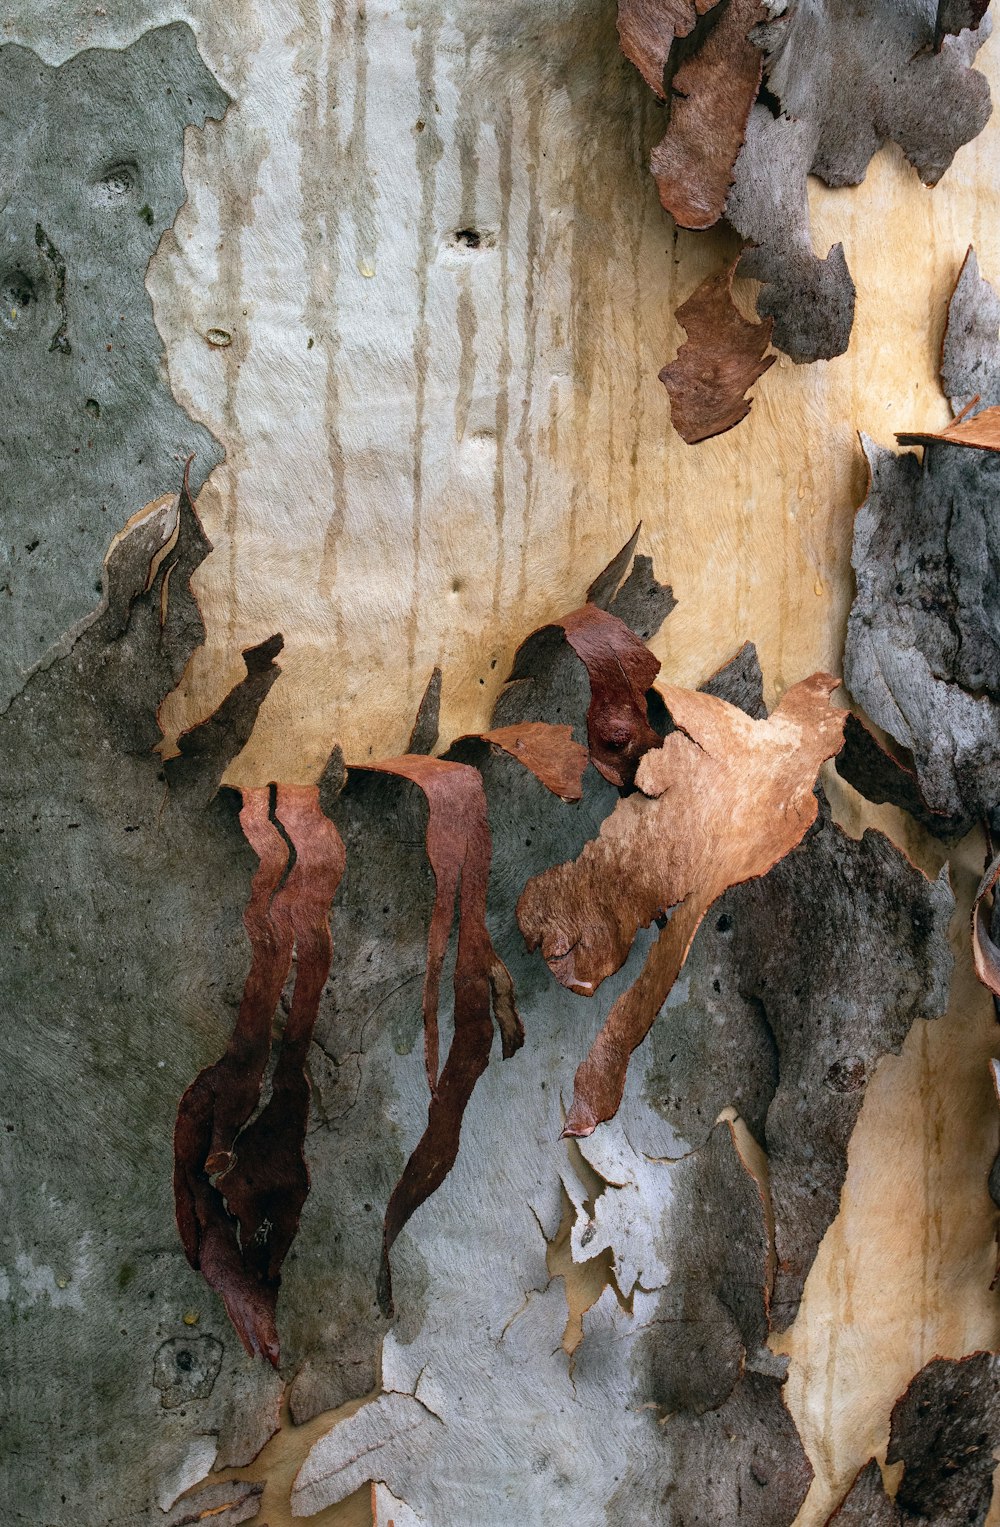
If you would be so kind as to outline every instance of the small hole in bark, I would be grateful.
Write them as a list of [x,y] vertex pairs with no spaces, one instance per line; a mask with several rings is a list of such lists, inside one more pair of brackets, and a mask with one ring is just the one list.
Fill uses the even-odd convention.
[[138,171],[134,162],[124,161],[116,163],[106,170],[94,186],[94,197],[100,204],[111,207],[121,204],[129,197],[136,185]]

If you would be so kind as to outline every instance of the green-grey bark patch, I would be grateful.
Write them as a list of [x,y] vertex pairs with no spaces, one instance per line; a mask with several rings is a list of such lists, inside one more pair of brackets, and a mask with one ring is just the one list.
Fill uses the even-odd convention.
[[171,1194],[172,1134],[177,1099],[192,1074],[219,1052],[240,995],[248,953],[241,919],[253,858],[238,829],[235,797],[216,791],[223,770],[241,747],[278,669],[249,653],[253,673],[235,689],[212,723],[187,735],[181,757],[163,766],[153,751],[156,706],[174,686],[203,630],[188,580],[209,549],[185,493],[178,509],[169,501],[136,522],[108,553],[104,597],[94,614],[25,683],[0,719],[0,838],[2,842],[0,978],[5,1006],[0,1180],[5,1208],[0,1248],[4,1418],[0,1492],[11,1524],[128,1527],[154,1519],[213,1465],[247,1463],[276,1427],[281,1386],[274,1374],[247,1364],[234,1333],[186,1263],[174,1230]]
[[54,69],[21,45],[0,46],[0,182],[5,188],[0,220],[0,369],[5,411],[0,440],[0,517],[4,528],[0,572],[6,638],[0,658],[0,706],[5,703],[53,642],[91,609],[106,545],[132,514],[175,487],[183,460],[194,453],[196,487],[223,453],[207,429],[193,422],[169,390],[164,350],[144,283],[148,263],[185,199],[182,166],[184,129],[224,115],[229,100],[203,63],[190,27],[179,22],[150,31],[122,50],[89,49]]

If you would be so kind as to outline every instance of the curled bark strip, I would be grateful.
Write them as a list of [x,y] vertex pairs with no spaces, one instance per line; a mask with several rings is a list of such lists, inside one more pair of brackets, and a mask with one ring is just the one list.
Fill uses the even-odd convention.
[[972,919],[972,946],[975,971],[978,978],[996,997],[1000,996],[1000,949],[992,937],[991,923],[995,892],[1000,873],[1000,853],[992,861],[985,872],[975,895]]
[[524,722],[461,738],[457,742],[482,741],[502,750],[532,772],[551,793],[567,801],[579,801],[582,797],[582,779],[588,760],[587,749],[573,740],[571,726],[550,724],[542,722]]
[[[493,948],[486,922],[487,891],[492,851],[485,793],[479,773],[468,765],[438,758],[406,756],[363,767],[399,776],[417,786],[425,796],[429,811],[426,844],[436,888],[430,927],[423,1000],[426,1069],[431,1092],[427,1125],[391,1195],[385,1216],[382,1260],[378,1280],[379,1305],[387,1315],[393,1310],[389,1255],[394,1241],[416,1209],[441,1185],[457,1158],[463,1116],[474,1089],[489,1061],[495,1015],[505,1059],[523,1045],[524,1030],[516,1010],[510,974]],[[454,915],[456,893],[459,897],[457,954],[454,976],[454,1036],[439,1079],[438,1074],[438,1008],[441,974]]]
[[619,0],[617,25],[622,50],[640,72],[647,83],[661,99],[665,97],[664,72],[674,40],[689,35],[699,19],[714,7],[718,0]]
[[[274,1318],[281,1264],[295,1235],[309,1177],[302,1152],[309,1098],[304,1062],[331,956],[328,911],[344,868],[344,850],[337,830],[320,812],[316,787],[278,786],[275,814],[287,838],[271,818],[269,789],[246,790],[239,821],[259,860],[244,920],[251,945],[251,965],[232,1038],[222,1059],[200,1073],[181,1099],[176,1123],[174,1184],[177,1221],[187,1258],[223,1300],[230,1319],[250,1355],[261,1352],[276,1366],[280,1352]],[[268,1103],[249,1124],[259,1101],[270,1050],[271,1024],[298,945],[296,984]],[[279,884],[288,864],[290,841],[297,859],[283,886]]]
[[728,0],[699,49],[681,63],[671,82],[672,103],[668,130],[652,154],[651,167],[663,206],[683,229],[702,230],[712,226],[722,217],[751,110],[758,93],[762,74],[763,54],[750,38],[751,29],[766,16],[761,0]]
[[688,336],[673,362],[663,368],[659,375],[670,396],[672,425],[686,442],[692,445],[730,430],[748,414],[751,406],[744,393],[774,362],[775,356],[765,356],[774,321],[769,317],[757,325],[744,319],[731,299],[735,265],[702,283],[676,313]]
[[670,991],[705,912],[727,887],[762,875],[799,843],[818,815],[814,786],[820,765],[840,749],[845,713],[828,704],[837,679],[819,673],[791,688],[770,718],[757,721],[715,696],[665,686],[661,692],[676,729],[642,760],[635,780],[641,792],[621,801],[576,861],[553,868],[528,882],[517,907],[518,921],[529,948],[539,948],[559,982],[587,996],[624,963],[639,929],[671,912],[636,983],[616,1001],[579,1072],[564,1133],[581,1137],[615,1114],[622,1095],[628,1058],[647,1033]]
[[571,647],[586,667],[592,690],[587,720],[591,759],[599,772],[613,784],[623,789],[632,783],[639,761],[644,753],[661,741],[649,723],[645,696],[659,672],[660,663],[639,638],[617,617],[589,603],[558,621]]

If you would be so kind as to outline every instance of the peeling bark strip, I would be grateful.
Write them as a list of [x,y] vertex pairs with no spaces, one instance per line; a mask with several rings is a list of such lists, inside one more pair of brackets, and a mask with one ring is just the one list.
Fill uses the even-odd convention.
[[650,163],[662,204],[682,229],[703,230],[715,224],[723,216],[737,158],[762,77],[763,54],[751,39],[751,29],[767,16],[763,0],[727,0],[713,20],[702,46],[682,62],[671,80],[672,103],[667,133],[653,151]]
[[[180,1100],[175,1135],[175,1201],[178,1225],[188,1260],[222,1298],[231,1321],[249,1354],[263,1353],[276,1367],[279,1355],[275,1310],[282,1262],[294,1238],[310,1181],[303,1151],[309,1104],[306,1056],[332,954],[328,917],[346,858],[338,832],[319,809],[318,788],[280,785],[276,789],[273,817],[269,789],[246,790],[240,823],[260,862],[244,918],[253,956],[236,1025],[225,1056],[198,1076]],[[271,1027],[291,966],[293,949],[298,953],[295,988],[267,1103],[256,1115],[271,1047]],[[282,885],[291,843],[296,860]]]
[[744,394],[774,362],[775,356],[765,356],[774,322],[769,318],[757,325],[742,318],[731,297],[735,266],[705,281],[676,312],[688,336],[674,360],[658,373],[671,398],[671,417],[675,430],[690,445],[729,431],[747,415],[751,406]]
[[661,98],[669,81],[671,111],[666,136],[653,152],[651,167],[664,205],[682,228],[705,229],[725,217],[744,244],[739,272],[762,282],[757,312],[774,323],[773,344],[799,363],[836,356],[846,351],[853,322],[856,290],[839,243],[822,259],[812,252],[806,184],[810,173],[834,187],[860,184],[873,156],[885,141],[897,142],[926,185],[936,185],[959,147],[980,133],[991,112],[986,80],[969,66],[986,36],[984,0],[941,0],[934,17],[924,0],[829,0],[776,6],[741,0],[700,8],[707,14],[701,27],[690,4],[619,0],[619,31],[623,50]]
[[828,1527],[919,1527],[930,1522],[935,1527],[983,1527],[992,1501],[996,1449],[1000,1441],[1000,1356],[983,1350],[957,1360],[935,1358],[920,1371],[893,1408],[886,1464],[905,1464],[894,1500],[887,1496],[876,1460],[871,1460],[859,1474],[845,1500],[829,1519]]
[[675,39],[688,36],[696,25],[699,18],[713,9],[719,0],[619,0],[617,25],[623,52],[639,70],[650,87],[661,98],[665,97],[664,70]]
[[828,705],[837,679],[819,673],[790,689],[770,719],[756,721],[714,696],[664,686],[662,694],[676,730],[643,759],[635,779],[640,792],[620,802],[576,861],[558,866],[529,881],[516,910],[529,949],[539,948],[558,981],[587,996],[625,962],[638,929],[669,915],[636,983],[615,1003],[576,1077],[574,1099],[564,1128],[567,1135],[586,1135],[617,1112],[630,1054],[644,1038],[671,989],[705,912],[727,887],[763,874],[799,842],[818,814],[813,787],[821,764],[839,750],[846,713]]
[[462,737],[452,746],[458,748],[463,743],[479,741],[500,749],[530,770],[550,792],[567,801],[581,800],[583,774],[588,761],[587,749],[573,740],[571,727],[567,725],[552,725],[542,722],[524,722]]
[[[430,927],[423,1001],[426,1071],[431,1092],[427,1125],[391,1195],[385,1217],[382,1260],[378,1280],[379,1305],[386,1314],[393,1310],[389,1251],[410,1217],[442,1183],[457,1158],[463,1116],[474,1089],[489,1060],[495,1016],[504,1058],[510,1058],[524,1042],[524,1030],[516,1009],[510,973],[494,950],[486,924],[487,891],[492,850],[485,793],[480,775],[467,765],[436,758],[407,756],[364,767],[405,778],[421,790],[428,803],[427,853],[435,878],[436,892]],[[458,951],[454,976],[454,1036],[440,1078],[438,1074],[438,1009],[441,975],[458,894]]]

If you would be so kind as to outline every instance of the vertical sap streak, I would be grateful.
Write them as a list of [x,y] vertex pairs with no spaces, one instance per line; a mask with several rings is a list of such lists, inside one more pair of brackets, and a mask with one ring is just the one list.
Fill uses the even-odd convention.
[[[339,0],[331,18],[322,91],[323,110],[320,122],[320,80],[315,82],[317,120],[314,152],[304,173],[310,178],[306,203],[314,220],[310,280],[312,307],[310,326],[317,331],[325,362],[323,413],[333,504],[324,537],[319,577],[322,589],[331,596],[337,582],[339,545],[347,514],[346,466],[341,431],[342,402],[339,369],[342,341],[338,305],[342,197],[337,177],[330,172],[340,161],[338,138],[338,54],[346,43],[346,4]],[[343,647],[344,636],[341,600],[333,600],[338,649]],[[358,110],[357,95],[354,102],[355,120]],[[358,46],[358,29],[356,25],[354,44]]]
[[524,358],[524,394],[516,443],[523,461],[523,509],[518,586],[518,598],[523,598],[527,590],[527,568],[535,487],[533,434],[532,430],[533,386],[537,348],[538,314],[536,303],[536,281],[538,274],[541,232],[542,228],[538,184],[540,172],[541,144],[540,130],[541,92],[533,92],[530,100],[527,131],[528,158],[527,163],[528,198],[526,237],[524,308],[525,349]]
[[[476,342],[478,326],[470,266],[466,265],[457,274],[456,320],[460,344],[460,353],[454,415],[456,441],[462,441],[466,433],[476,377]],[[477,187],[479,168],[477,138],[481,116],[481,102],[477,99],[478,93],[467,86],[460,95],[456,133],[459,154],[461,227],[474,229],[477,225]],[[464,79],[470,79],[472,44],[467,39],[464,56]]]
[[416,157],[420,191],[418,226],[416,318],[413,331],[414,423],[412,442],[412,532],[411,595],[407,634],[407,700],[411,705],[414,700],[415,667],[421,608],[421,568],[423,545],[425,413],[429,363],[430,329],[427,312],[429,274],[435,247],[434,213],[437,183],[437,167],[445,148],[436,127],[435,68],[440,21],[436,15],[419,21],[415,49],[420,128],[416,136]]
[[506,451],[510,412],[509,389],[512,366],[510,338],[510,218],[513,171],[513,115],[507,102],[498,114],[497,133],[499,159],[500,223],[498,241],[501,269],[500,314],[500,350],[495,411],[495,456],[493,492],[496,530],[496,556],[493,593],[493,610],[495,618],[501,616],[503,580],[506,556],[505,535],[507,485],[506,480]]

